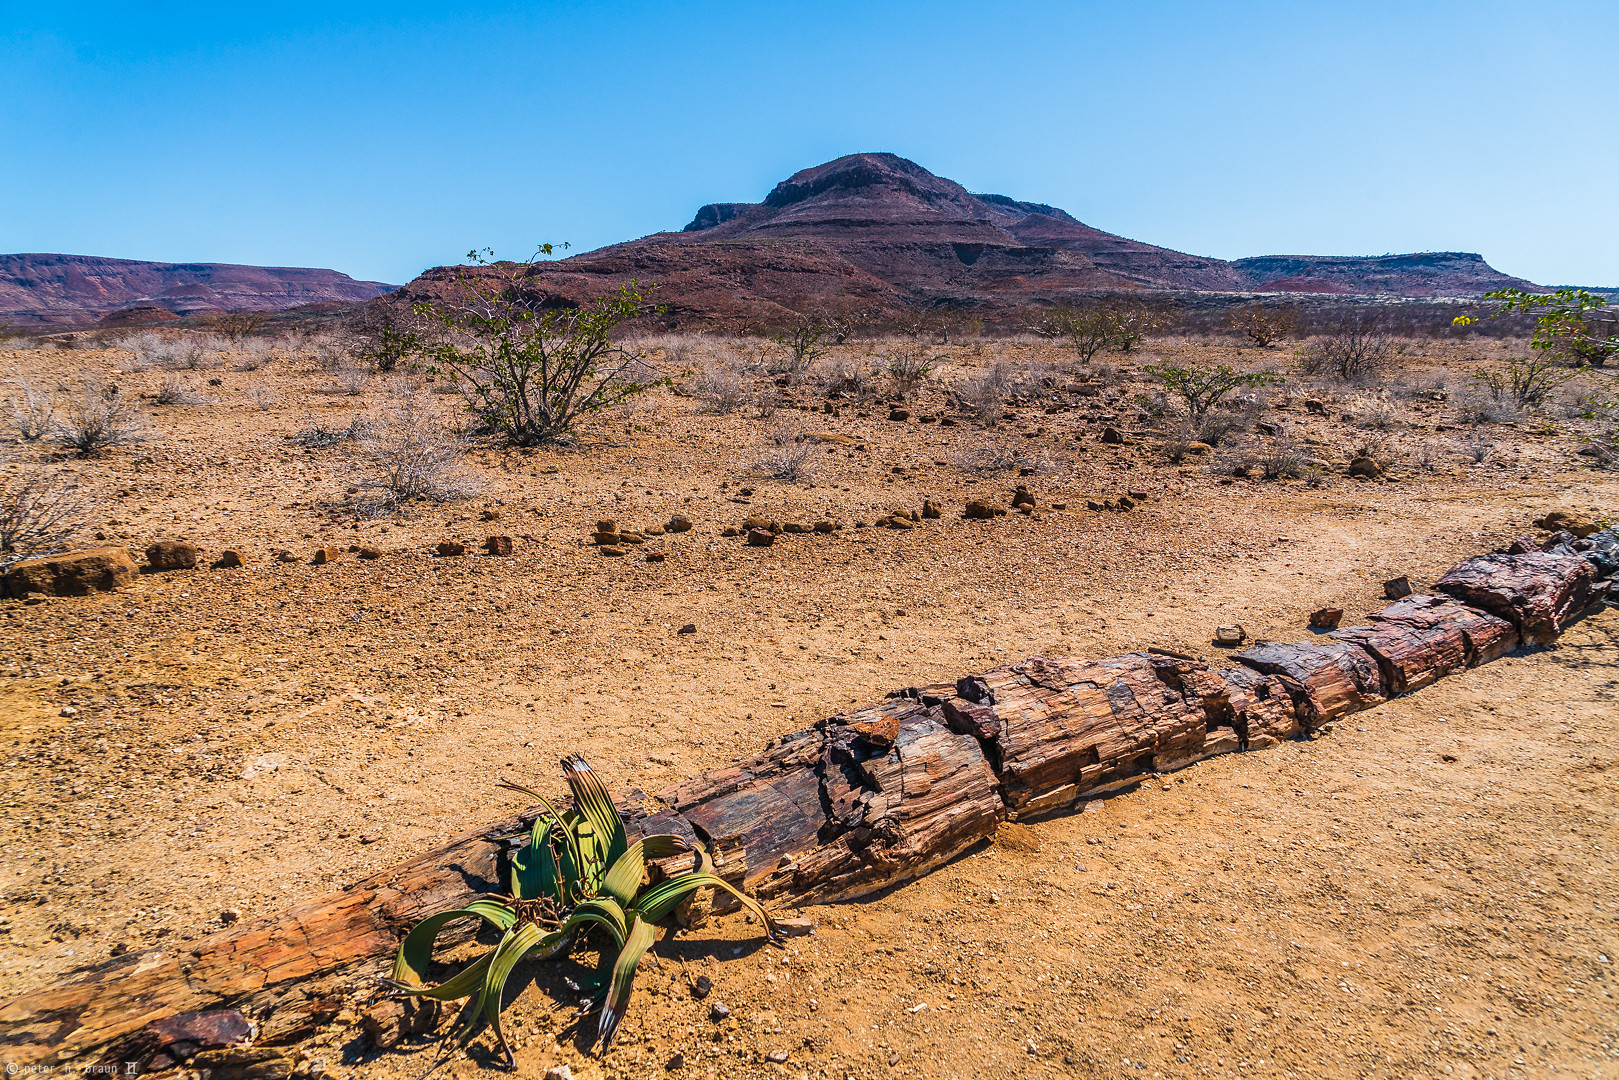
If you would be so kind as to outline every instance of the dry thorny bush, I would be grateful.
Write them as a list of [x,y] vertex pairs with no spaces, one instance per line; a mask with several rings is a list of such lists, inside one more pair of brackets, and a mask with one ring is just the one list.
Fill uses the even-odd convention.
[[121,445],[140,438],[145,429],[144,419],[134,401],[115,384],[106,384],[96,374],[82,374],[78,391],[70,392],[62,406],[58,431],[64,442],[85,454],[107,447]]
[[36,442],[55,431],[55,404],[51,394],[37,389],[25,378],[18,378],[15,383],[15,391],[7,402],[13,428],[23,442]]
[[351,483],[357,490],[351,503],[356,516],[375,517],[397,512],[412,500],[439,503],[468,498],[479,488],[475,480],[461,469],[460,463],[466,451],[466,443],[417,395],[399,397],[378,420],[361,425],[358,419],[349,427],[359,448],[360,470]]
[[66,473],[38,466],[24,467],[12,465],[0,469],[0,568],[23,559],[48,555],[62,550],[84,527],[98,504],[94,494],[81,486]]

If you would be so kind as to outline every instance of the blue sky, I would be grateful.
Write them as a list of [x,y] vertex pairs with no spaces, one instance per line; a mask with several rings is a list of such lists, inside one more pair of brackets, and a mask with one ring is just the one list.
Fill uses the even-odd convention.
[[1497,268],[1543,282],[1619,286],[1619,210],[1602,203],[1619,191],[1619,118],[1619,65],[1611,48],[1619,4],[1370,3],[1300,4],[883,3],[347,4],[25,4],[0,1],[0,251],[52,251],[147,259],[319,266],[396,283],[478,246],[520,258],[546,239],[584,249],[684,225],[703,202],[757,200],[792,171],[853,151],[891,150],[976,190],[1053,203],[1096,227],[1201,255],[1360,254],[1447,249],[1480,251]]

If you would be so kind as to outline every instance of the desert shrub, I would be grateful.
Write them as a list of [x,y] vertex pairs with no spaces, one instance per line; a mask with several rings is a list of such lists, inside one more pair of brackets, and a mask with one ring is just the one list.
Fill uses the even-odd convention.
[[1473,378],[1487,389],[1497,401],[1509,403],[1517,409],[1532,409],[1542,406],[1557,387],[1581,375],[1584,369],[1580,367],[1569,367],[1549,354],[1542,354],[1526,359],[1512,359],[1505,370],[1475,373]]
[[274,407],[279,401],[279,396],[272,390],[266,387],[252,387],[246,393],[246,397],[252,406],[262,411],[267,411]]
[[689,391],[700,400],[707,411],[721,415],[728,414],[743,406],[750,399],[747,383],[734,369],[718,364],[712,364],[699,371],[689,385]]
[[1236,308],[1230,313],[1229,324],[1231,329],[1246,338],[1257,347],[1265,348],[1295,331],[1297,327],[1297,316],[1291,308],[1285,307],[1278,308],[1255,302]]
[[62,404],[57,431],[62,441],[83,453],[90,453],[103,448],[125,444],[139,438],[144,431],[144,421],[135,402],[116,385],[104,384],[97,375],[83,375],[77,391],[70,393]]
[[265,326],[273,313],[265,311],[237,310],[208,316],[204,321],[209,328],[233,344],[239,343]]
[[908,399],[923,386],[933,367],[933,362],[921,348],[903,348],[889,354],[887,368],[889,379],[896,395],[902,399]]
[[13,394],[8,398],[8,408],[12,426],[21,440],[27,442],[34,442],[51,433],[55,426],[55,402],[49,393],[37,389],[25,378],[17,378]]
[[962,405],[976,415],[980,421],[992,426],[998,421],[1011,392],[1015,377],[1011,369],[999,361],[986,368],[982,368],[957,381],[955,388],[955,396]]
[[373,517],[396,512],[406,503],[416,500],[441,503],[470,497],[477,489],[476,483],[459,468],[467,447],[464,440],[414,397],[402,399],[378,421],[363,425],[355,437],[363,464],[353,483],[359,490],[352,502],[357,515]]
[[1354,384],[1364,383],[1375,377],[1387,363],[1393,351],[1392,340],[1372,317],[1362,315],[1341,320],[1327,332],[1312,338],[1298,350],[1297,357],[1300,369],[1306,375],[1319,376]]
[[303,349],[317,370],[330,372],[349,365],[350,361],[347,345],[339,339],[329,335],[321,335],[308,339]]
[[1166,460],[1173,464],[1181,464],[1190,452],[1191,445],[1198,440],[1195,432],[1188,423],[1182,423],[1166,436],[1162,449]]
[[1111,302],[1104,309],[1110,325],[1108,344],[1118,352],[1130,352],[1150,333],[1160,325],[1162,318],[1158,311],[1145,303],[1133,300],[1124,300]]
[[1210,472],[1215,475],[1238,477],[1247,477],[1256,465],[1257,455],[1253,446],[1245,441],[1229,442],[1214,455],[1208,467]]
[[1411,462],[1422,470],[1431,472],[1436,470],[1442,458],[1442,446],[1431,440],[1424,440],[1418,443]]
[[247,372],[255,371],[264,366],[271,358],[277,344],[268,338],[256,337],[242,342],[238,350],[241,358],[236,365],[235,370]]
[[778,480],[794,482],[806,479],[813,473],[813,445],[806,441],[795,443],[766,443],[749,464],[750,472]]
[[410,356],[419,344],[420,318],[410,311],[399,309],[385,298],[379,298],[362,305],[344,324],[348,353],[355,358],[367,362],[383,373],[392,372]]
[[1452,405],[1458,420],[1462,423],[1474,426],[1492,423],[1501,423],[1515,421],[1518,415],[1515,404],[1509,399],[1496,396],[1487,389],[1475,386],[1457,395]]
[[785,376],[794,383],[804,376],[826,352],[827,326],[818,318],[812,317],[801,321],[771,339],[775,347],[767,356],[767,370],[774,376]]
[[123,340],[120,346],[131,353],[130,370],[143,371],[156,367],[171,367],[171,360],[175,347],[173,339],[154,332],[143,332],[131,336]]
[[195,389],[173,375],[165,377],[162,385],[152,399],[157,405],[211,405],[217,403],[217,398]]
[[1278,376],[1262,372],[1240,373],[1226,365],[1217,365],[1211,368],[1196,367],[1186,368],[1164,365],[1150,365],[1142,369],[1145,374],[1161,379],[1166,393],[1181,400],[1188,416],[1195,422],[1202,420],[1211,410],[1230,394],[1243,387],[1256,387],[1283,382]]
[[96,505],[95,497],[64,473],[37,467],[17,471],[9,468],[0,469],[0,569],[20,560],[48,555],[62,550],[85,526]]
[[956,467],[970,474],[986,477],[1011,471],[1019,467],[1018,455],[1010,449],[1002,446],[988,445],[973,448],[956,457],[955,462]]
[[365,367],[344,360],[332,368],[330,377],[319,389],[319,393],[343,396],[358,396],[364,393],[370,383],[371,372]]
[[1054,307],[1039,324],[1037,331],[1042,336],[1064,340],[1076,353],[1082,362],[1088,363],[1115,339],[1116,327],[1112,314],[1099,303],[1083,304],[1061,304]]
[[334,427],[319,419],[308,419],[291,437],[291,441],[301,447],[312,449],[322,449],[348,442],[360,441],[368,438],[373,432],[373,423],[365,416],[355,415],[344,427]]
[[1487,293],[1485,298],[1498,301],[1501,305],[1493,315],[1498,318],[1516,313],[1534,316],[1534,329],[1529,346],[1538,358],[1556,364],[1603,364],[1608,358],[1619,354],[1619,320],[1609,311],[1607,298],[1582,289],[1565,288],[1548,293],[1531,293],[1518,289],[1506,289]]
[[835,359],[827,371],[824,381],[825,394],[829,397],[839,397],[861,401],[869,401],[877,396],[877,371],[872,357],[851,357],[843,356]]
[[1476,464],[1482,464],[1493,454],[1495,447],[1494,441],[1478,430],[1471,432],[1461,440],[1460,446],[1463,453],[1466,458]]
[[222,363],[229,347],[226,341],[214,335],[188,334],[176,340],[163,367],[181,370],[207,370]]
[[431,373],[451,375],[467,407],[483,428],[523,447],[571,438],[579,424],[595,414],[667,379],[642,378],[644,357],[613,342],[612,333],[626,322],[659,311],[647,302],[647,295],[634,280],[613,294],[576,307],[549,307],[547,295],[527,282],[528,263],[487,264],[475,251],[470,257],[489,272],[483,276],[461,275],[453,298],[419,304],[418,313],[440,325],[448,334],[424,349]]
[[1266,480],[1303,477],[1306,465],[1304,456],[1287,437],[1277,437],[1271,445],[1257,449],[1253,455],[1253,465],[1258,468]]
[[1385,392],[1359,393],[1350,398],[1345,410],[1352,423],[1359,427],[1386,430],[1396,426],[1399,420],[1399,409],[1397,403]]

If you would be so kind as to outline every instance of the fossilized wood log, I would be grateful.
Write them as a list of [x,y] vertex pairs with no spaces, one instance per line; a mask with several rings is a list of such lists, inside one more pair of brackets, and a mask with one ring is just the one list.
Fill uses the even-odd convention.
[[1315,641],[1290,644],[1263,642],[1233,655],[1237,661],[1264,674],[1280,676],[1292,694],[1301,720],[1309,728],[1318,727],[1344,714],[1368,708],[1385,700],[1388,696],[1378,664],[1369,653],[1355,644],[1338,641]]
[[1540,552],[1517,555],[1484,554],[1462,561],[1435,584],[1437,590],[1514,624],[1524,645],[1548,644],[1595,599],[1592,593],[1594,575],[1591,562],[1579,557]]
[[[1517,644],[1546,642],[1608,587],[1603,578],[1619,566],[1619,534],[1597,534],[1579,555],[1536,553],[1468,559],[1440,580],[1441,596],[1409,596],[1370,615],[1371,625],[1342,631],[1337,640],[1257,645],[1235,656],[1245,666],[1218,674],[1196,660],[1142,653],[1099,660],[1036,658],[947,684],[909,689],[785,736],[754,758],[670,787],[654,798],[630,791],[618,799],[632,833],[673,832],[708,848],[722,874],[774,903],[845,900],[918,877],[992,835],[1001,819],[1052,813],[1141,778],[1237,749],[1264,747],[1457,670],[1492,660]],[[530,814],[480,830],[323,898],[176,949],[154,950],[110,960],[46,991],[0,1005],[0,1046],[18,1063],[69,1060],[174,1014],[228,1005],[255,1019],[269,1042],[289,1042],[334,1015],[353,980],[375,974],[410,926],[429,913],[460,905],[503,880],[505,857],[534,818]]]

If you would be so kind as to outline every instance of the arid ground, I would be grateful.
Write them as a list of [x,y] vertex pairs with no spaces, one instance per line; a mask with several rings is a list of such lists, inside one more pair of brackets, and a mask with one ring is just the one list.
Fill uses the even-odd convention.
[[[8,445],[12,470],[55,461],[104,495],[92,530],[137,552],[165,537],[244,553],[243,567],[146,574],[133,588],[84,598],[0,602],[0,986],[23,994],[114,952],[198,936],[339,886],[517,808],[499,777],[559,788],[558,756],[579,751],[615,784],[655,790],[891,688],[947,679],[1039,653],[1103,656],[1156,645],[1219,660],[1213,627],[1238,621],[1252,637],[1303,638],[1312,608],[1372,609],[1386,579],[1407,573],[1419,589],[1460,558],[1507,543],[1550,509],[1600,518],[1619,507],[1619,474],[1589,468],[1575,407],[1471,425],[1461,415],[1474,372],[1500,366],[1510,344],[1408,342],[1379,397],[1294,376],[1290,350],[1165,338],[1085,367],[1040,340],[941,346],[931,379],[894,422],[880,376],[875,399],[828,398],[816,373],[785,389],[747,366],[751,345],[695,339],[648,342],[674,383],[603,416],[569,452],[513,452],[474,440],[463,469],[480,489],[466,499],[360,521],[344,507],[365,471],[363,443],[302,447],[297,434],[397,414],[405,400],[454,420],[457,400],[414,376],[323,370],[312,352],[277,350],[263,363],[141,371],[128,349],[0,351],[0,374],[70,391],[84,371],[148,399],[170,383],[188,404],[145,404],[146,438],[84,459],[46,442]],[[1321,739],[1213,760],[1049,822],[1005,826],[995,844],[872,901],[809,910],[818,932],[774,951],[737,915],[673,936],[646,962],[618,1046],[601,1061],[583,1054],[561,965],[533,967],[508,1012],[525,1077],[565,1062],[577,1077],[1619,1077],[1619,816],[1619,614],[1612,607],[1573,628],[1556,647],[1508,658],[1337,723]],[[1145,365],[1224,362],[1278,373],[1219,446],[1172,464]],[[335,1077],[421,1076],[433,1057],[428,1046],[367,1051],[348,1012],[310,1053]],[[588,543],[596,520],[655,525],[679,512],[696,525],[606,558]],[[1263,457],[1281,438],[1316,464],[1298,478],[1231,477],[1232,441]],[[998,361],[1016,375],[1006,406],[975,415],[946,393]],[[844,526],[752,548],[720,531],[753,516]],[[963,521],[968,498],[1007,504],[1021,482],[1043,509]],[[927,499],[944,513],[907,531],[858,525]],[[722,411],[726,381],[780,399]],[[1344,475],[1363,448],[1389,468],[1382,480]],[[796,455],[797,481],[761,476],[761,460]],[[490,1075],[487,1052],[446,1065],[446,1076]],[[1147,496],[1125,512],[1086,509],[1131,491]],[[480,553],[491,534],[514,538],[510,557]],[[716,988],[701,1002],[686,987],[701,972]],[[310,564],[317,546],[343,550],[336,563]],[[465,542],[467,556],[437,557],[441,541]],[[864,343],[822,362],[859,361]]]

